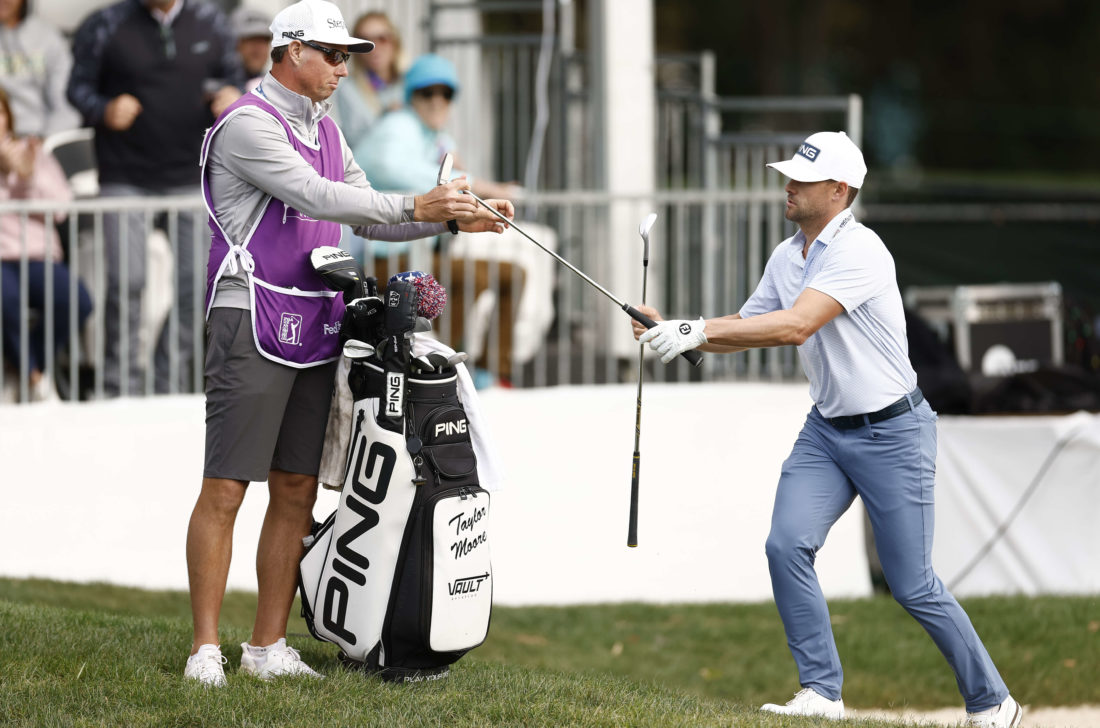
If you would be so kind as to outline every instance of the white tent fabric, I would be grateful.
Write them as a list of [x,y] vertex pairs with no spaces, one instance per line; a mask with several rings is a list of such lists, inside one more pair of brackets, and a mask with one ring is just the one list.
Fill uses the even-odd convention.
[[936,537],[933,554],[937,572],[956,596],[1022,593],[1088,594],[1100,592],[1100,448],[1100,416],[1081,412],[1068,416],[942,417],[939,424],[939,449],[936,497]]

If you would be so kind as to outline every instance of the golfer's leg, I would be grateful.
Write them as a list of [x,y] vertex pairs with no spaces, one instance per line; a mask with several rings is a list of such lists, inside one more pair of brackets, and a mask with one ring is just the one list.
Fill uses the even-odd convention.
[[914,411],[868,428],[859,468],[848,470],[868,510],[884,575],[894,597],[928,632],[953,669],[968,711],[978,711],[997,706],[1009,692],[967,615],[933,570],[931,559],[934,525],[934,485],[936,450],[936,417],[925,402]]
[[838,434],[814,412],[810,413],[788,459],[783,464],[773,512],[771,528],[766,547],[774,597],[787,635],[789,648],[798,668],[800,684],[832,700],[840,700],[843,674],[831,628],[829,613],[814,567],[817,551],[822,546],[831,527],[850,505],[856,493],[833,459],[831,439]]
[[257,646],[270,645],[286,635],[287,622],[298,579],[298,567],[303,551],[302,538],[309,534],[313,519],[312,512],[316,497],[317,477],[273,470],[268,478],[270,498],[261,532],[257,552],[258,603],[256,619],[250,643]]
[[191,516],[187,534],[186,551],[194,634],[191,655],[203,644],[219,644],[218,624],[231,558],[233,529],[237,512],[245,494],[247,483],[231,479],[204,478],[199,496]]

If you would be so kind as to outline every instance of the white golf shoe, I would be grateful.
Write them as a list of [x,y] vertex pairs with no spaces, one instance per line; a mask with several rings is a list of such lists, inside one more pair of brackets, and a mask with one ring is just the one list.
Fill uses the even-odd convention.
[[228,661],[221,653],[218,645],[212,644],[205,644],[200,646],[197,652],[189,657],[186,664],[184,674],[185,678],[195,680],[208,687],[220,687],[226,685],[226,680],[223,665]]
[[299,652],[286,644],[285,638],[280,638],[275,644],[265,647],[255,647],[247,643],[242,643],[241,673],[253,675],[259,679],[268,680],[283,676],[305,676],[319,679],[323,677],[301,660]]
[[831,700],[819,694],[811,688],[804,688],[795,694],[794,698],[785,705],[780,705],[768,703],[761,706],[760,711],[789,715],[810,716],[818,716],[830,719],[844,719],[844,706],[842,700]]
[[1021,706],[1009,695],[1001,704],[990,709],[967,714],[966,725],[978,728],[1017,728],[1022,720],[1023,711]]

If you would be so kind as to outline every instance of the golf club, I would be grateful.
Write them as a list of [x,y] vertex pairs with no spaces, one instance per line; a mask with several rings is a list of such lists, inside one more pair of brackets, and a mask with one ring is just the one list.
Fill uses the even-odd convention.
[[[638,382],[634,450],[633,457],[627,547],[636,547],[638,543],[637,532],[640,465],[640,436],[642,405],[643,366],[645,345],[640,343],[639,349]],[[644,242],[642,302],[644,306],[646,300],[649,248],[649,233],[657,218],[656,213],[649,213],[639,226],[639,233]]]
[[[470,190],[463,190],[463,194],[468,194],[483,206],[538,247],[561,263],[615,303],[624,311],[634,319],[648,328],[654,328],[658,323],[620,299],[572,264],[552,250],[548,249],[531,236],[513,221],[509,219]],[[680,354],[695,367],[701,366],[703,359],[701,353],[693,349]]]

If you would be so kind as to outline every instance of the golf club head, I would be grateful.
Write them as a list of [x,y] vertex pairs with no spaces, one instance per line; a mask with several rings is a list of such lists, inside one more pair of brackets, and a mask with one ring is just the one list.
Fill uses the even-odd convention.
[[438,174],[437,181],[437,185],[443,185],[450,181],[451,174],[453,163],[453,155],[450,153],[446,153],[442,160]]
[[649,253],[649,234],[657,218],[657,213],[649,213],[643,220],[639,227],[639,233],[644,242],[644,262],[648,263]]
[[413,358],[412,363],[417,366],[418,369],[423,372],[435,372],[437,367],[427,356],[418,356]]
[[311,251],[310,260],[312,266],[329,288],[343,292],[345,304],[364,296],[365,288],[358,263],[350,253],[334,246],[321,246]]
[[365,359],[375,353],[375,347],[365,342],[355,339],[350,339],[344,344],[343,351],[343,355],[353,360]]
[[446,364],[449,366],[454,367],[461,363],[464,363],[468,358],[468,354],[465,352],[456,352],[456,353],[447,358]]

